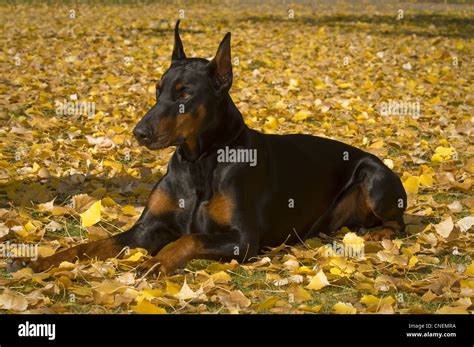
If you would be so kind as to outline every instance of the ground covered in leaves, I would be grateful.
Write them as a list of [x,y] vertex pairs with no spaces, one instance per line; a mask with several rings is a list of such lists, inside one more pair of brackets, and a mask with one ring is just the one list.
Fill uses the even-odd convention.
[[[377,241],[344,228],[335,235],[313,239],[295,247],[280,246],[247,265],[196,260],[172,277],[138,278],[133,270],[146,255],[144,250],[132,250],[125,259],[64,264],[46,273],[33,274],[27,269],[8,274],[5,259],[0,259],[0,312],[71,313],[332,313],[467,313],[473,311],[474,275],[472,226],[474,222],[472,119],[473,10],[468,6],[434,7],[401,4],[379,8],[350,5],[327,6],[283,6],[281,2],[243,7],[207,3],[203,5],[22,5],[0,5],[0,236],[4,244],[37,244],[40,257],[80,243],[102,238],[128,229],[140,215],[152,186],[165,171],[172,149],[152,152],[138,146],[130,134],[133,127],[154,101],[154,85],[169,65],[174,20],[182,15],[182,36],[187,56],[212,57],[224,33],[233,31],[234,84],[231,93],[249,125],[268,133],[299,132],[334,138],[374,153],[401,176],[409,196],[406,236]],[[326,244],[342,245],[349,249],[364,245],[363,257],[340,257]],[[405,102],[411,112],[387,110],[387,105]],[[84,102],[91,107],[82,109],[77,106]]]

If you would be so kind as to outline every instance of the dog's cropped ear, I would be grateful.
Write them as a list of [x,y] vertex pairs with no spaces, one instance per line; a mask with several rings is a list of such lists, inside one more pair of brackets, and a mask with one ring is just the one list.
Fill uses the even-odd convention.
[[180,38],[179,31],[179,27],[180,21],[179,19],[176,23],[174,32],[175,36],[174,46],[172,56],[172,62],[178,61],[186,58],[183,47],[182,42]]
[[231,51],[230,40],[231,42],[231,33],[227,33],[221,42],[217,51],[216,55],[213,60],[209,62],[208,66],[210,73],[211,80],[215,88],[218,93],[227,92],[230,88],[232,84],[232,80],[233,76],[232,72]]

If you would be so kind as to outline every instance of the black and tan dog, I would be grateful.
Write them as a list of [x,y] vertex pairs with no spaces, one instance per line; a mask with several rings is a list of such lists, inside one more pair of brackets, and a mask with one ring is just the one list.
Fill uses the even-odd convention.
[[[172,272],[192,259],[199,258],[245,261],[257,255],[263,247],[295,242],[302,239],[337,230],[343,226],[368,228],[378,226],[400,233],[404,228],[402,216],[406,206],[406,194],[399,178],[375,156],[341,142],[307,135],[266,135],[248,128],[229,94],[233,78],[231,61],[230,34],[225,35],[213,60],[186,57],[178,31],[179,20],[175,29],[175,40],[171,66],[156,87],[156,103],[136,126],[133,132],[139,143],[151,149],[160,149],[172,146],[177,147],[168,165],[168,171],[155,186],[141,217],[130,230],[110,238],[80,245],[28,264],[34,271],[43,271],[66,260],[95,258],[104,259],[117,256],[124,247],[141,247],[147,249],[152,258],[143,263],[140,270],[146,273]],[[254,163],[248,163],[253,154]],[[219,157],[225,151],[228,155]]]

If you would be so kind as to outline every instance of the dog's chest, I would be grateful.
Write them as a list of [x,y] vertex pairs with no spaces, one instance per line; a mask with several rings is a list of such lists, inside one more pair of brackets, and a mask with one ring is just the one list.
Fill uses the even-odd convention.
[[176,228],[189,233],[208,233],[215,229],[230,224],[234,215],[235,202],[228,190],[224,189],[222,185],[223,176],[219,171],[221,170],[203,171],[192,167],[178,174],[174,173],[166,178],[154,192],[150,198],[151,203],[154,195],[158,197],[157,206],[165,213],[171,214]]
[[175,228],[182,232],[191,233],[208,233],[222,226],[230,225],[234,212],[234,202],[231,196],[222,191],[217,190],[211,194],[201,195],[196,191],[189,191],[184,195],[176,195],[170,199],[173,201],[174,207],[170,214],[172,216],[171,220],[176,224]]

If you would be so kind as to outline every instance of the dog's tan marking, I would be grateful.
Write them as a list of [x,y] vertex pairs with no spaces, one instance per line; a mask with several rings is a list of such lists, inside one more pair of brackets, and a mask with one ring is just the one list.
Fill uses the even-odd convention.
[[156,260],[161,263],[161,271],[165,273],[170,273],[183,266],[188,262],[201,254],[203,250],[203,246],[196,236],[192,235],[184,235],[179,239],[165,246],[158,254]]
[[161,189],[157,189],[152,192],[149,198],[147,206],[150,211],[155,215],[159,215],[171,212],[177,209],[178,205],[176,201],[170,194],[165,191]]
[[176,128],[176,133],[178,137],[182,137],[186,139],[185,141],[189,148],[194,152],[197,148],[197,138],[203,121],[207,112],[204,105],[200,104],[197,108],[196,113],[192,114],[187,113],[177,117]]
[[221,192],[217,192],[212,198],[207,206],[207,212],[211,219],[217,223],[221,225],[226,225],[230,224],[232,219],[235,205],[233,199],[228,195]]
[[160,121],[159,128],[161,129],[162,133],[166,135],[170,143],[174,143],[177,139],[181,138],[185,140],[185,142],[191,151],[195,151],[197,148],[197,138],[203,121],[207,112],[205,106],[201,104],[197,108],[195,113],[186,113],[180,114],[174,117],[168,117],[164,118]]
[[201,256],[205,256],[205,250],[203,245],[196,235],[191,234],[189,235],[184,235],[177,240],[168,244],[155,256],[140,265],[140,269],[145,272],[149,270],[158,263],[159,265],[155,272],[159,271],[165,274],[173,273],[177,269],[183,267],[188,262],[193,259]]

